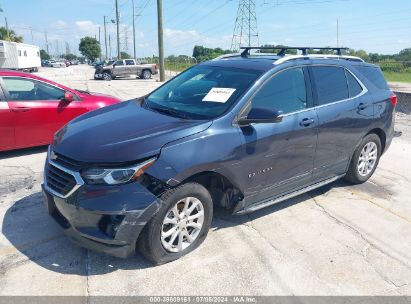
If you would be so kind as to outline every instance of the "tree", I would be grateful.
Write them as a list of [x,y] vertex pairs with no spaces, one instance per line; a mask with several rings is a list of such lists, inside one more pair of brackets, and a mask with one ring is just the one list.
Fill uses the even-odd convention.
[[101,50],[99,42],[94,38],[90,37],[85,37],[80,40],[79,49],[79,50],[83,56],[87,58],[88,60],[93,61],[98,58],[101,54]]
[[41,50],[40,51],[40,56],[41,60],[49,60],[51,58],[49,54],[43,49]]
[[131,55],[123,51],[121,52],[120,52],[122,60],[123,59],[128,59],[132,58]]
[[15,31],[10,29],[7,31],[8,30],[4,27],[0,27],[0,40],[4,40],[9,41],[21,43],[23,40],[22,36],[18,36],[15,32]]
[[222,55],[225,54],[231,53],[231,51],[229,50],[224,50],[220,48],[208,48],[201,46],[195,45],[193,51],[193,57],[197,59],[197,61],[203,61],[212,59]]
[[406,48],[399,52],[398,56],[397,56],[399,60],[404,61],[411,61],[411,48]]
[[350,49],[347,51],[347,55],[356,56],[362,58],[364,60],[368,61],[369,59],[369,55],[366,51],[359,49],[361,50],[356,50]]

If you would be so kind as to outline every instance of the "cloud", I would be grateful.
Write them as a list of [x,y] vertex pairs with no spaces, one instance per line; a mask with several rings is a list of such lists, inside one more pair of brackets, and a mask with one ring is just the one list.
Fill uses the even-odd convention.
[[86,21],[76,21],[75,24],[76,29],[80,32],[78,33],[84,36],[85,35],[95,36],[98,32],[99,25],[89,20],[84,20]]
[[67,24],[66,22],[62,20],[59,20],[55,23],[54,28],[57,29],[63,29],[67,28]]
[[166,54],[182,54],[191,55],[193,50],[194,45],[201,45],[212,48],[219,47],[226,49],[230,48],[232,36],[231,35],[217,36],[208,36],[200,33],[194,30],[188,30],[186,31],[169,28],[164,29],[164,38],[166,46]]

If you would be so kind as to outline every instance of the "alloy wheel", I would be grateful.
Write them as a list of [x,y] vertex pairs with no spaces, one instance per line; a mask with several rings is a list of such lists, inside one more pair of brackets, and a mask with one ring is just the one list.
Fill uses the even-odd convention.
[[363,148],[361,151],[358,162],[357,166],[358,172],[361,176],[366,176],[370,174],[373,170],[376,164],[378,155],[378,148],[376,143],[372,142],[368,142]]
[[162,224],[161,237],[161,242],[164,249],[170,252],[181,252],[190,246],[198,237],[203,226],[204,220],[204,207],[200,200],[194,197],[187,197],[180,200],[167,212]]

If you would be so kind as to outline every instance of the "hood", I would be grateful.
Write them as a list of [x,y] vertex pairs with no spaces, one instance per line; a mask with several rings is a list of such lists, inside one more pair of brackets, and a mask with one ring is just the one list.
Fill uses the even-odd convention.
[[144,108],[135,99],[96,110],[80,116],[69,123],[63,128],[57,132],[53,140],[52,147],[54,151],[79,162],[96,163],[112,163],[129,162],[156,155],[165,144],[190,135],[204,131],[211,125],[213,121],[186,120],[161,114]]

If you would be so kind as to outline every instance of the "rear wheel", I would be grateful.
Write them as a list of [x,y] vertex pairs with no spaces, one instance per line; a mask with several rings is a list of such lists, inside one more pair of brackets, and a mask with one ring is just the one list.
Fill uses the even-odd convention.
[[144,70],[142,73],[142,78],[145,79],[150,79],[152,75],[151,71],[149,70]]
[[157,264],[163,264],[175,260],[197,248],[204,240],[210,228],[213,210],[212,200],[208,191],[202,185],[195,183],[187,183],[168,191],[161,196],[163,205],[157,214],[148,222],[139,238],[138,245],[140,252],[148,259]]
[[382,150],[381,147],[381,141],[378,135],[374,134],[370,134],[363,138],[361,143],[356,150],[352,158],[349,169],[345,177],[345,179],[355,184],[363,183],[369,179],[375,171],[379,162]]

